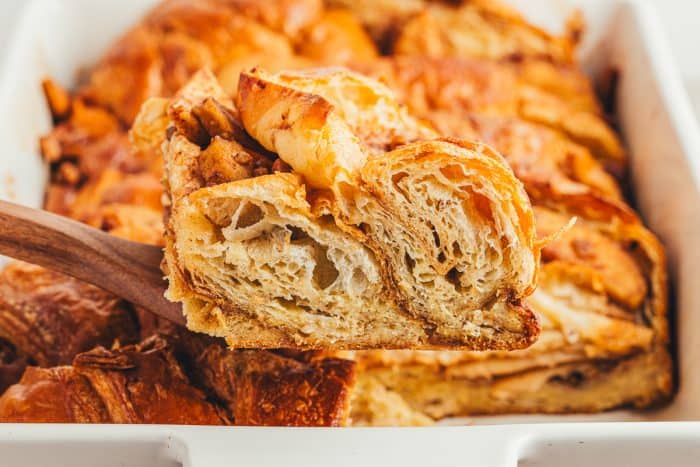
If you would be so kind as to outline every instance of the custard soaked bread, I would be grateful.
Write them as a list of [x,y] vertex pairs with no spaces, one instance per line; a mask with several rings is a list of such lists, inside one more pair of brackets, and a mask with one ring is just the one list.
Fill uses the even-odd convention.
[[[165,147],[168,190],[172,202],[167,229],[166,263],[170,282],[169,299],[183,301],[190,328],[225,337],[233,347],[392,348],[460,347],[474,349],[520,349],[533,342],[539,329],[531,311],[520,302],[533,290],[539,257],[532,209],[522,187],[500,156],[484,145],[457,140],[423,139],[435,135],[396,104],[390,91],[378,83],[344,70],[316,70],[307,72],[270,75],[259,72],[244,74],[240,80],[237,111],[209,76],[201,72],[170,105],[174,128]],[[239,154],[239,160],[268,160],[273,173],[261,175],[245,170],[208,182],[200,169],[221,147]],[[208,106],[227,118],[230,129],[238,128],[236,114],[249,135],[210,124],[218,119],[202,110]],[[192,121],[202,121],[201,128],[191,128]]]
[[[380,383],[391,394],[416,411],[438,419],[456,415],[544,412],[550,413],[595,412],[623,405],[644,407],[666,400],[672,389],[670,358],[668,351],[666,276],[663,250],[655,237],[636,221],[624,222],[614,217],[615,209],[606,212],[600,209],[598,219],[579,217],[576,225],[544,248],[537,290],[526,300],[541,320],[542,331],[538,341],[528,349],[509,352],[469,352],[373,351],[360,353],[358,359],[361,365],[360,387]],[[535,206],[538,233],[546,235],[561,228],[571,215],[565,211]],[[364,420],[372,416],[357,406],[353,419]]]

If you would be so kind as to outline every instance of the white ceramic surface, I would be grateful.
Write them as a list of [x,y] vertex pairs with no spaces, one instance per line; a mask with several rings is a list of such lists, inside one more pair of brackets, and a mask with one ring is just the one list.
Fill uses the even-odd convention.
[[3,467],[174,467],[179,465],[198,467],[461,467],[660,467],[696,467],[700,458],[700,423],[677,422],[673,423],[626,423],[556,424],[421,428],[359,428],[353,429],[216,427],[80,425],[29,425],[0,427],[0,454]]
[[[700,292],[696,278],[700,269],[700,139],[692,112],[653,11],[645,3],[626,0],[557,1],[553,0],[513,0],[535,20],[546,25],[560,24],[572,4],[582,7],[590,28],[581,59],[593,74],[612,65],[621,72],[618,96],[619,119],[631,154],[632,173],[637,202],[646,221],[667,246],[673,286],[680,381],[680,393],[668,408],[644,413],[620,411],[600,415],[547,417],[539,416],[474,418],[472,423],[496,425],[420,429],[288,429],[189,427],[26,425],[0,425],[0,466],[167,466],[180,464],[201,466],[236,465],[443,465],[586,465],[687,466],[700,464],[700,424],[680,422],[700,419],[700,373],[695,366],[700,359]],[[111,40],[133,23],[152,1],[31,0],[17,20],[0,72],[0,141],[4,142],[0,162],[0,197],[39,207],[41,203],[46,173],[37,151],[37,137],[50,128],[50,121],[39,84],[42,77],[49,75],[70,86],[78,69],[94,62]],[[663,420],[675,423],[614,423],[621,420]],[[583,420],[605,423],[566,423]]]

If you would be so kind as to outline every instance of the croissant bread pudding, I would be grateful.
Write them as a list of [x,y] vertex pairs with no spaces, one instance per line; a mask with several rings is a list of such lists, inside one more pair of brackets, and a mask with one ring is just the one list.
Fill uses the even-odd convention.
[[[622,407],[649,408],[668,401],[674,388],[669,350],[667,275],[663,248],[626,200],[627,153],[576,58],[583,23],[574,16],[561,35],[551,35],[496,0],[431,1],[427,0],[163,0],[121,36],[70,92],[50,79],[42,83],[55,126],[39,143],[50,172],[45,208],[122,237],[165,247],[170,298],[183,302],[190,328],[229,338],[230,350],[222,339],[176,327],[94,287],[32,265],[13,262],[0,273],[0,421],[328,426],[349,425],[429,425],[448,417],[485,414],[598,412]],[[365,348],[352,352],[260,348],[285,346],[300,348]]]
[[[394,103],[388,88],[361,76],[339,69],[268,75],[262,72],[244,73],[240,80],[236,110],[210,75],[198,73],[168,107],[174,130],[165,146],[167,189],[172,204],[166,231],[166,258],[170,299],[183,301],[190,329],[226,337],[230,347],[307,347],[350,348],[465,347],[474,349],[521,348],[530,344],[539,332],[535,318],[520,300],[532,291],[539,259],[533,214],[523,189],[501,157],[484,145],[460,140],[436,139],[414,140],[436,136]],[[256,158],[277,159],[288,171],[255,177],[240,161]],[[260,146],[256,155],[236,140],[237,110],[244,128],[254,140],[241,143]],[[195,130],[184,122],[201,122]]]
[[[457,415],[546,412],[594,412],[626,403],[643,408],[664,399],[671,389],[670,362],[667,350],[668,332],[665,319],[666,305],[666,282],[663,253],[656,239],[639,224],[603,224],[579,217],[577,225],[543,249],[543,263],[536,291],[527,301],[539,317],[542,331],[538,341],[528,349],[509,352],[454,352],[388,351],[364,352],[358,355],[362,377],[398,394],[414,409],[436,419]],[[535,206],[538,231],[543,233],[559,227],[568,217],[550,208]],[[372,419],[372,414],[362,413],[357,404],[356,420]]]

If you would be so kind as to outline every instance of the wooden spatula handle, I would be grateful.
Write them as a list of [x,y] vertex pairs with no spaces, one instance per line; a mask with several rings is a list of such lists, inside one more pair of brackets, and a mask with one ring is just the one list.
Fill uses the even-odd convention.
[[36,264],[71,276],[97,286],[178,324],[185,322],[180,305],[166,300],[163,295],[166,285],[159,267],[162,256],[161,248],[117,238],[99,230],[61,216],[0,200],[0,254]]

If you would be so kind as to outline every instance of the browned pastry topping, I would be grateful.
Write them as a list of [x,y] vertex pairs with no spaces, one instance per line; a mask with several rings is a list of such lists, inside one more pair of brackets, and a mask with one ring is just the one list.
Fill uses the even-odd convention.
[[[322,0],[274,0],[266,4],[262,4],[256,0],[233,0],[203,1],[193,2],[185,0],[175,0],[168,2],[163,2],[152,11],[145,20],[146,23],[161,26],[165,31],[178,30],[198,38],[213,38],[206,42],[216,44],[219,53],[226,53],[225,49],[221,47],[229,42],[217,43],[213,39],[220,35],[215,26],[226,23],[231,15],[238,15],[243,18],[254,21],[271,30],[289,37],[295,37],[299,32],[319,18],[323,7]],[[228,37],[217,39],[228,41]]]
[[[593,162],[593,156],[600,158],[618,174],[625,169],[625,156],[621,144],[602,116],[594,94],[587,80],[569,67],[559,66],[540,60],[525,60],[514,64],[459,58],[433,58],[421,56],[396,56],[378,61],[351,64],[358,70],[381,78],[391,87],[416,115],[429,121],[443,134],[459,137],[484,139],[495,146],[508,157],[513,145],[519,148],[521,154],[530,144],[530,152],[539,149],[530,142],[536,139],[544,140],[549,149],[540,151],[537,157],[543,160],[553,150],[553,157],[558,166],[570,159],[579,176],[590,177],[594,187],[602,189],[604,193],[619,196],[614,179]],[[518,127],[508,130],[524,138],[524,142],[513,142],[514,138],[502,135],[506,142],[502,150],[495,139],[498,133],[512,126]],[[587,175],[585,168],[590,168],[594,173]]]
[[590,154],[587,149],[569,141],[551,129],[513,117],[486,116],[472,115],[466,120],[480,138],[502,151],[517,176],[525,182],[533,196],[543,192],[553,197],[557,195],[568,196],[584,193],[602,196],[614,200],[621,199],[620,189],[615,181]]
[[250,54],[266,55],[270,58],[294,56],[292,41],[300,31],[313,23],[320,15],[320,2],[307,0],[278,0],[271,5],[248,1],[199,0],[195,2],[173,0],[161,3],[140,24],[124,36],[101,61],[91,75],[90,84],[82,92],[98,103],[113,110],[124,123],[131,124],[141,105],[149,97],[173,95],[200,68],[207,67],[221,73],[230,73],[230,67]]
[[207,347],[193,365],[201,371],[205,387],[211,387],[222,400],[226,402],[236,423],[245,425],[300,426],[339,426],[344,424],[348,414],[350,384],[354,378],[353,364],[345,359],[323,358],[309,362],[299,361],[272,353],[250,350],[228,351],[218,343]]
[[33,367],[28,368],[19,383],[9,388],[0,399],[0,420],[5,422],[98,423],[200,424],[209,425],[220,425],[228,422],[222,412],[206,400],[203,393],[191,386],[164,340],[154,337],[139,344],[109,350],[99,347],[76,356],[72,366],[60,366],[48,369]]
[[127,344],[137,339],[137,322],[129,304],[97,288],[74,279],[36,266],[23,263],[12,263],[0,273],[0,337],[10,343],[33,363],[42,367],[69,364],[76,354],[89,350],[98,345],[109,346],[116,342]]
[[149,336],[155,333],[165,336],[174,348],[177,356],[193,382],[226,408],[229,418],[238,425],[321,426],[340,426],[346,424],[350,392],[354,382],[354,363],[348,360],[326,356],[313,352],[268,351],[254,350],[227,350],[220,340],[192,333],[161,320],[146,312],[139,312],[142,335]]
[[[572,264],[586,266],[597,272],[603,287],[612,299],[633,310],[639,307],[646,296],[648,291],[641,265],[637,263],[633,255],[626,248],[625,243],[609,237],[587,225],[585,220],[579,220],[572,228],[547,245],[543,251],[543,261],[562,261]],[[569,221],[567,217],[546,209],[536,209],[536,220],[539,234],[544,237],[557,232]]]
[[327,0],[326,4],[332,8],[344,8],[350,10],[357,19],[362,23],[383,53],[389,53],[398,34],[407,21],[422,11],[427,4],[427,0]]
[[87,223],[118,237],[147,244],[163,245],[163,224],[161,211],[137,204],[112,203],[101,207],[97,212],[94,217],[87,219]]
[[430,4],[403,25],[394,44],[393,51],[397,54],[412,54],[432,56],[451,56],[498,59],[544,58],[553,62],[567,64],[575,62],[575,50],[577,34],[558,36],[554,36],[529,23],[516,11],[497,0],[469,0],[460,2],[455,6],[442,4],[438,2]]
[[317,22],[311,24],[299,39],[297,50],[299,54],[319,63],[329,63],[342,64],[354,61],[369,61],[377,58],[378,52],[375,45],[365,31],[361,24],[351,12],[343,9],[328,9]]
[[18,352],[13,344],[6,340],[0,338],[0,394],[4,392],[7,388],[18,381],[21,377],[25,369],[29,362],[27,357]]

